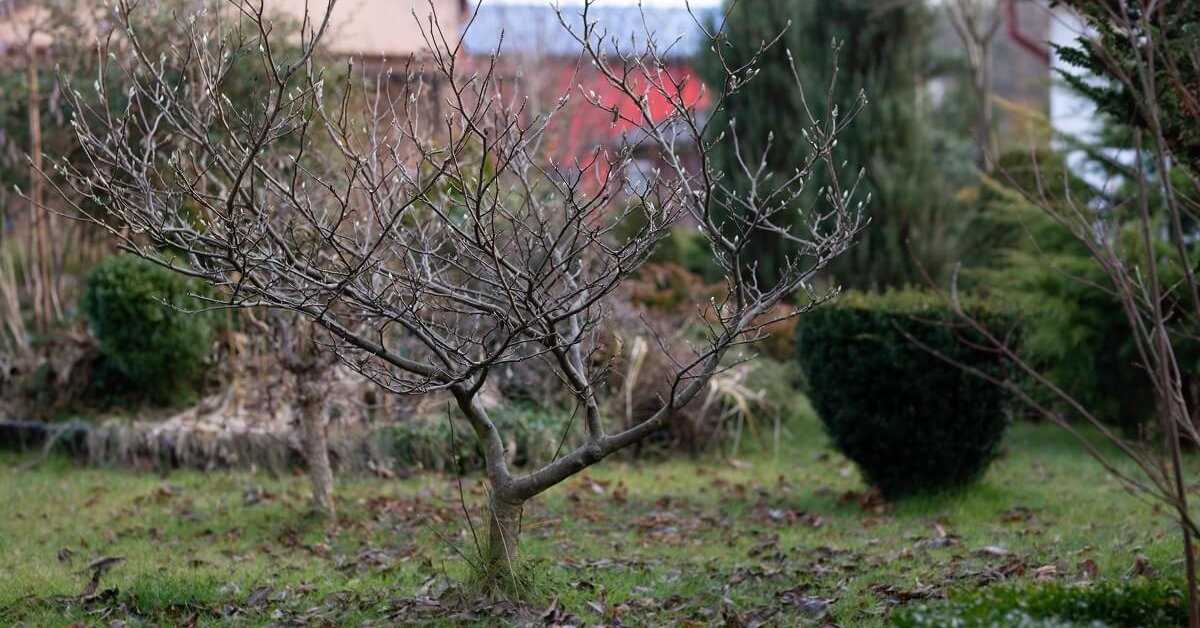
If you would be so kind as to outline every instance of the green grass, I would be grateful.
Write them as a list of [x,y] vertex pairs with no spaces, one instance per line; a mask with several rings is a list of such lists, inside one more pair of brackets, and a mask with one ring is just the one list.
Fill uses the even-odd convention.
[[[1125,579],[1138,556],[1145,556],[1159,578],[1179,578],[1179,542],[1167,515],[1127,494],[1064,433],[1050,426],[1016,425],[1009,434],[1004,453],[978,485],[959,493],[915,498],[886,507],[862,506],[850,493],[864,490],[848,461],[831,452],[814,419],[795,423],[777,459],[766,451],[734,461],[715,456],[640,463],[612,459],[546,494],[526,509],[522,550],[534,575],[533,600],[517,605],[472,600],[461,585],[470,575],[460,554],[473,551],[454,477],[428,474],[395,481],[355,476],[339,480],[340,522],[333,530],[307,515],[307,488],[304,476],[274,477],[243,472],[174,472],[166,477],[126,470],[82,468],[54,458],[32,471],[17,471],[24,457],[0,456],[0,624],[44,625],[138,623],[221,625],[258,625],[295,620],[314,624],[479,623],[570,621],[592,624],[619,618],[625,625],[714,624],[733,617],[776,625],[806,625],[827,618],[845,626],[882,625],[895,607],[999,582],[1018,584],[1040,578],[1071,583],[1095,566],[1101,580]],[[85,564],[101,556],[125,556],[102,580],[101,588],[117,591],[83,605],[76,598],[86,583]],[[477,476],[462,481],[466,500],[477,516],[485,494]]]

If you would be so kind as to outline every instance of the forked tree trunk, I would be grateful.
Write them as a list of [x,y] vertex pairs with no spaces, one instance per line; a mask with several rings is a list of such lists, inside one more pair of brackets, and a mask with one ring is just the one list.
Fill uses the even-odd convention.
[[484,577],[502,586],[507,582],[511,582],[515,576],[515,568],[518,564],[520,531],[523,506],[523,502],[509,500],[494,494],[489,505],[489,534],[484,559]]
[[297,378],[299,401],[301,416],[303,447],[308,471],[312,486],[313,507],[319,513],[331,519],[337,517],[334,496],[334,479],[329,457],[328,442],[323,409],[323,390],[318,381],[320,369],[313,369],[318,377],[306,376]]

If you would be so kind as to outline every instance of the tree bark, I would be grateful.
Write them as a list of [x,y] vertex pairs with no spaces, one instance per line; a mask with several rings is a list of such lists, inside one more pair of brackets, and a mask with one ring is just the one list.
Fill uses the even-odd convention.
[[27,96],[30,168],[31,247],[29,253],[32,258],[29,265],[31,275],[34,279],[32,283],[35,320],[35,327],[39,333],[46,334],[50,324],[52,306],[50,302],[50,274],[48,268],[50,257],[44,211],[42,206],[41,153],[40,97],[38,87],[39,74],[37,64],[37,53],[31,32],[28,40],[26,75],[28,92]]
[[496,583],[501,583],[512,578],[519,555],[519,542],[523,502],[509,499],[494,493],[489,508],[489,536],[484,558],[484,576]]
[[326,426],[323,409],[323,395],[319,383],[311,377],[301,377],[297,379],[301,416],[303,448],[312,488],[313,507],[315,511],[331,519],[336,517],[332,468],[330,462]]
[[995,170],[996,147],[993,134],[994,120],[994,105],[992,101],[992,56],[991,43],[990,38],[980,44],[980,66],[974,69],[974,88],[976,99],[975,139],[977,148],[977,165],[982,172],[990,174]]
[[964,46],[971,75],[972,90],[977,102],[974,123],[974,137],[977,151],[976,164],[982,172],[989,173],[993,172],[996,147],[993,134],[994,114],[992,99],[992,49],[994,37],[1003,21],[998,13],[999,4],[994,2],[972,2],[968,0],[957,0],[947,5],[950,21]]

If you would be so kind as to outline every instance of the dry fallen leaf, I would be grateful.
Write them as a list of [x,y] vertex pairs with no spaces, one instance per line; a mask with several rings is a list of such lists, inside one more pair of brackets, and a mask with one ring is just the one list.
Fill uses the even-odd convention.
[[1041,581],[1054,579],[1058,575],[1059,571],[1057,566],[1053,564],[1047,564],[1035,569],[1033,573],[1035,579]]
[[1150,578],[1157,576],[1157,572],[1150,563],[1148,558],[1143,555],[1138,555],[1135,559],[1134,563],[1130,571],[1130,576],[1144,576]]
[[78,573],[91,572],[91,578],[79,596],[81,598],[88,598],[96,594],[101,578],[111,569],[116,565],[124,561],[126,558],[119,556],[111,556],[107,557],[103,557],[94,561]]
[[1086,559],[1080,563],[1079,568],[1084,579],[1089,580],[1095,580],[1099,574],[1099,570],[1097,564],[1091,559]]

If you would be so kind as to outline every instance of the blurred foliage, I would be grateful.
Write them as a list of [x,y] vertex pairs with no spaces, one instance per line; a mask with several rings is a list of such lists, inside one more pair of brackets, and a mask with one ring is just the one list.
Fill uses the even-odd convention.
[[[646,263],[620,290],[614,303],[614,323],[603,333],[598,350],[590,354],[594,365],[604,370],[605,414],[628,427],[656,413],[670,393],[680,367],[695,358],[689,347],[706,346],[707,326],[715,323],[713,305],[727,295],[724,284],[710,281],[680,264],[666,261]],[[728,355],[727,365],[692,402],[672,414],[665,429],[633,448],[635,457],[658,451],[701,452],[772,436],[794,412],[796,371],[783,365],[793,363],[795,319],[789,306],[781,304],[758,317],[757,322],[763,326],[763,338]]]
[[629,288],[628,297],[632,304],[663,314],[672,314],[682,320],[700,313],[708,304],[709,298],[715,298],[723,294],[723,286],[707,283],[702,276],[695,274],[678,263],[666,262],[645,264],[628,283]]
[[[809,388],[808,393],[835,446],[859,466],[867,481],[890,497],[957,487],[976,480],[996,455],[1008,420],[1010,395],[1005,389],[962,368],[971,368],[994,379],[1007,380],[1011,367],[1000,354],[983,348],[985,341],[938,296],[912,291],[891,291],[877,296],[851,292],[835,302],[803,316],[798,326],[798,356]],[[968,313],[994,335],[1014,341],[1018,331],[1015,316],[986,302],[965,303]]]
[[[1137,190],[1131,181],[1117,177],[1108,189],[1096,190],[1065,164],[1063,154],[1049,151],[1007,153],[999,158],[997,179],[984,182],[979,201],[982,211],[975,227],[988,238],[995,255],[971,259],[972,265],[963,275],[963,286],[1016,306],[1024,315],[1023,354],[1056,385],[1104,419],[1132,434],[1155,414],[1153,384],[1143,371],[1126,315],[1109,277],[1080,236],[1095,237],[1079,229],[1104,229],[1129,268],[1145,267],[1147,252],[1135,214]],[[1156,258],[1167,312],[1184,313],[1190,306],[1180,288],[1184,268],[1165,235],[1169,232],[1160,197],[1150,197]],[[1200,370],[1200,349],[1186,330],[1189,317],[1171,315],[1168,324],[1186,374]],[[1066,405],[1039,386],[1032,393],[1071,416]],[[1186,385],[1196,395],[1198,381]],[[1195,250],[1187,263],[1196,267]]]
[[[1119,3],[1113,0],[1057,0],[1057,4],[1067,5],[1082,15],[1089,29],[1073,46],[1055,46],[1059,58],[1085,73],[1059,71],[1065,81],[1096,104],[1100,111],[1117,122],[1152,131],[1156,125],[1151,123],[1150,113],[1141,103],[1156,103],[1158,110],[1156,117],[1164,139],[1172,154],[1194,173],[1200,174],[1200,2],[1175,2],[1159,4],[1153,14],[1144,16],[1142,3]],[[1152,72],[1140,73],[1138,60],[1150,54],[1155,57]],[[1127,29],[1113,17],[1122,15],[1136,28]],[[1147,47],[1151,41],[1156,44],[1152,52]]]
[[[96,38],[105,39],[114,22],[101,4],[72,0],[52,0],[40,5],[47,12],[37,31],[51,36],[52,46],[38,54],[36,73],[41,118],[42,152],[56,161],[86,168],[71,123],[71,119],[104,117],[109,110],[114,115],[135,115],[140,103],[130,100],[129,76],[118,68],[132,53],[127,34],[116,28],[107,39],[110,55],[97,55]],[[258,54],[257,32],[237,27],[214,0],[166,0],[149,5],[135,6],[131,18],[144,54],[153,60],[189,41],[189,29],[220,28],[221,37],[203,41],[210,47],[222,46],[228,53],[228,69],[221,83],[223,93],[238,111],[249,115],[263,108],[238,105],[261,102],[268,96],[269,82],[263,80],[264,69]],[[30,83],[26,71],[0,72],[0,212],[14,189],[29,190],[31,175],[26,157],[31,145],[29,118]],[[271,40],[281,63],[300,52],[293,38],[300,25],[294,20],[276,16],[272,22]],[[166,65],[164,75],[168,82],[181,87],[197,67],[180,68]],[[106,207],[71,198],[88,211],[102,217]],[[27,68],[28,56],[23,48],[15,51],[19,70]],[[52,185],[60,179],[48,162],[44,170]],[[328,80],[330,90],[340,87],[339,80]],[[253,128],[256,122],[248,118],[241,123]],[[69,94],[76,94],[81,108]],[[186,205],[180,211],[193,210]]]
[[[468,424],[460,418],[438,417],[414,417],[407,421],[382,429],[388,456],[399,464],[412,469],[430,469],[440,471],[474,471],[484,468],[484,457],[481,445]],[[489,409],[489,416],[507,439],[505,444],[510,463],[520,466],[545,464],[551,461],[562,443],[563,451],[569,451],[574,443],[563,441],[571,415],[556,408],[515,402]]]
[[95,268],[88,277],[80,308],[99,344],[104,361],[95,376],[94,387],[109,394],[125,392],[159,404],[168,404],[187,401],[194,395],[196,383],[209,353],[213,332],[212,316],[190,312],[203,304],[192,296],[200,291],[200,286],[178,274],[145,260],[127,255],[109,257]]
[[[1116,2],[1062,1],[1080,13],[1090,29],[1072,45],[1054,49],[1073,68],[1059,72],[1068,84],[1093,103],[1104,116],[1096,137],[1066,138],[1061,150],[1018,151],[1001,156],[996,180],[986,180],[979,195],[980,217],[976,227],[999,253],[969,258],[963,284],[1018,306],[1025,314],[1024,353],[1051,381],[1102,418],[1132,433],[1155,414],[1153,384],[1142,368],[1128,319],[1109,276],[1085,242],[1095,239],[1099,230],[1125,266],[1136,274],[1153,257],[1159,272],[1168,325],[1186,381],[1190,405],[1200,398],[1200,357],[1184,280],[1185,267],[1198,268],[1191,213],[1200,206],[1186,193],[1194,188],[1187,169],[1195,170],[1200,151],[1200,100],[1194,55],[1200,40],[1200,5],[1188,3],[1144,17],[1135,2],[1123,16],[1140,27],[1130,31],[1115,22],[1123,9]],[[1169,172],[1160,172],[1151,154],[1136,152],[1135,132],[1153,130],[1145,103],[1154,103],[1166,144],[1175,158]],[[1170,241],[1178,234],[1167,209],[1163,180],[1168,178],[1183,208],[1185,253]],[[1137,214],[1144,193],[1151,221],[1152,250],[1147,250]],[[1137,56],[1147,54],[1148,36],[1156,42],[1154,74],[1138,74]],[[1057,404],[1069,416],[1069,409],[1047,392],[1037,392],[1046,401]],[[1154,94],[1146,94],[1143,79],[1155,83]]]
[[[938,280],[958,258],[971,208],[959,202],[955,191],[974,180],[969,134],[960,111],[948,118],[933,109],[923,89],[928,79],[948,67],[931,48],[932,11],[920,3],[882,3],[871,0],[786,0],[771,3],[739,2],[730,7],[725,27],[729,42],[723,52],[731,66],[746,63],[766,43],[782,33],[780,41],[761,56],[758,73],[731,95],[724,110],[715,113],[725,120],[735,119],[743,157],[756,163],[770,138],[774,138],[765,164],[776,180],[783,180],[803,161],[809,145],[801,134],[809,120],[792,71],[792,60],[816,116],[824,115],[824,93],[833,85],[832,100],[844,117],[852,109],[863,92],[870,102],[839,138],[835,161],[846,164],[840,184],[849,188],[859,167],[865,170],[860,197],[870,194],[871,226],[856,245],[830,267],[833,280],[849,287],[871,289],[925,282],[927,274]],[[753,248],[760,278],[771,282],[790,247],[765,233]],[[714,156],[729,188],[744,188],[745,177],[731,148],[718,145]],[[707,50],[696,62],[709,81],[721,84],[724,70]],[[815,204],[819,190],[828,184],[830,174],[820,169],[807,184],[803,203]],[[947,118],[962,126],[949,133]]]
[[[710,283],[720,281],[722,277],[721,271],[715,262],[710,243],[699,231],[693,228],[677,227],[670,232],[669,236],[660,241],[648,261],[659,264],[677,264],[684,269]],[[631,226],[641,227],[636,221],[630,221]]]
[[1186,592],[1180,584],[1169,580],[1114,581],[1071,585],[1058,582],[1017,586],[988,587],[961,592],[945,602],[903,607],[893,616],[892,625],[902,628],[930,628],[951,626],[965,628],[1017,627],[1039,628],[1059,628],[1103,626],[1113,628],[1168,628],[1187,624]]

